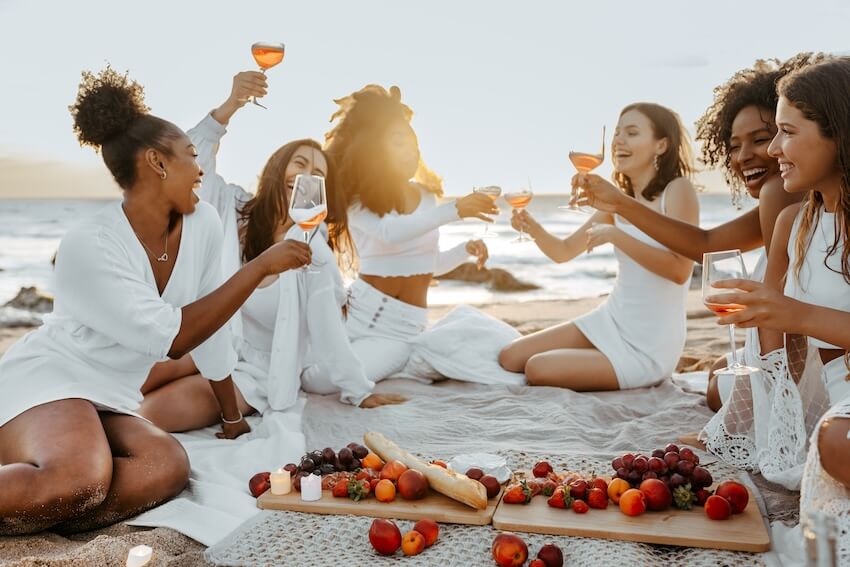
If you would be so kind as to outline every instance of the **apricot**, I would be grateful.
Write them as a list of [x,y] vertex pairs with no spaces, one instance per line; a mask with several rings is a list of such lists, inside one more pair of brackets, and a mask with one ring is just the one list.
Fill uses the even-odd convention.
[[407,556],[419,555],[426,547],[424,537],[418,532],[412,529],[403,536],[401,545],[403,553]]
[[381,502],[391,502],[395,499],[396,493],[396,488],[392,481],[385,479],[383,479],[378,481],[374,489],[376,499]]
[[366,468],[372,469],[376,471],[380,471],[384,466],[384,462],[374,453],[370,453],[365,457],[361,459],[361,465]]
[[435,521],[425,518],[416,522],[413,528],[415,531],[420,533],[424,537],[426,546],[429,547],[437,541],[439,534],[439,526]]
[[400,462],[395,460],[390,460],[381,468],[380,477],[382,479],[386,479],[397,482],[402,473],[409,469],[407,466]]
[[625,514],[629,516],[638,516],[646,511],[646,498],[643,493],[638,489],[631,489],[627,490],[620,496],[619,503],[620,510]]
[[416,470],[408,469],[401,473],[397,480],[398,492],[404,499],[411,500],[416,500],[424,498],[428,492],[429,484],[424,474]]
[[622,494],[631,488],[630,484],[625,479],[615,478],[608,485],[607,493],[609,497],[615,504],[619,503]]

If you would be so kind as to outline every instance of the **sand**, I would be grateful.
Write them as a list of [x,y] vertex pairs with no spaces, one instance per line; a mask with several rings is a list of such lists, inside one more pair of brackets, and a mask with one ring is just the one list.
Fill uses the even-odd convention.
[[[49,532],[32,536],[0,537],[0,566],[5,567],[104,565],[124,565],[128,550],[135,545],[145,544],[155,548],[155,558],[151,566],[183,567],[209,565],[203,558],[204,547],[189,538],[170,529],[160,528],[149,530],[117,525],[112,527],[67,538]],[[688,303],[688,339],[679,367],[680,371],[702,370],[709,368],[716,358],[728,350],[728,336],[724,328],[717,326],[714,318],[702,305],[699,290],[689,292]],[[536,301],[521,303],[492,304],[480,307],[484,312],[506,321],[524,333],[536,331],[581,315],[598,305],[604,298],[595,298],[573,301]],[[31,329],[24,328],[0,328],[0,354],[6,351],[13,343]],[[431,319],[437,319],[450,310],[451,305],[431,308]]]

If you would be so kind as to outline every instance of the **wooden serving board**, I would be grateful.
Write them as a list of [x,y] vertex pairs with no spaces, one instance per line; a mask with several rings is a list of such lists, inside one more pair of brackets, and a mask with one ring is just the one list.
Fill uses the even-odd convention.
[[375,499],[373,493],[366,499],[356,502],[348,498],[333,497],[330,491],[323,490],[321,500],[310,502],[301,501],[300,492],[293,491],[289,495],[273,495],[268,490],[257,499],[257,506],[262,509],[280,510],[321,514],[348,514],[380,518],[414,520],[429,518],[437,522],[473,525],[490,525],[501,495],[489,500],[487,508],[483,510],[477,510],[431,490],[425,498],[416,501],[404,500],[399,496],[392,502],[384,503]]
[[507,504],[500,501],[493,519],[493,526],[498,529],[542,534],[578,536],[658,544],[753,552],[764,552],[770,550],[770,539],[757,504],[751,492],[749,503],[743,513],[735,515],[724,521],[715,521],[708,518],[702,507],[696,506],[690,511],[671,509],[664,511],[648,511],[638,517],[631,517],[622,513],[617,505],[610,501],[607,509],[590,509],[586,514],[578,514],[569,509],[559,509],[548,506],[543,495],[535,496],[529,504]]

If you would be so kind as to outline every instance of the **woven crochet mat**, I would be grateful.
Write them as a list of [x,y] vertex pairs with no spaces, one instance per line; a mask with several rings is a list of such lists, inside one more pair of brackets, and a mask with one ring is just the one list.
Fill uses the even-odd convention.
[[[212,564],[224,566],[273,566],[296,565],[333,567],[402,564],[406,566],[492,566],[491,544],[498,531],[489,526],[471,526],[441,523],[439,541],[418,556],[403,557],[400,552],[391,557],[380,557],[370,546],[367,534],[373,518],[358,516],[335,516],[276,511],[263,511],[243,525],[224,540],[207,550],[206,557]],[[545,543],[555,543],[563,550],[566,564],[571,566],[630,565],[686,565],[690,567],[745,566],[764,566],[759,554],[706,549],[656,545],[588,538],[522,533],[521,537],[527,544],[532,558]],[[530,456],[520,452],[501,452],[512,469],[530,469],[535,462],[545,458],[558,470],[566,469],[585,474],[609,474],[611,459],[586,456]],[[733,478],[739,476],[739,471],[719,461],[708,466],[715,478]],[[412,528],[414,521],[398,521],[399,528],[403,533]],[[700,455],[710,463],[711,456]]]

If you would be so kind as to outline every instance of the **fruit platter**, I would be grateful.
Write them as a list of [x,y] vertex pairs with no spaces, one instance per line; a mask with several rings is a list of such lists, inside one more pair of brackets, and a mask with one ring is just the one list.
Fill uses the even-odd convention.
[[[306,453],[298,463],[289,463],[277,471],[256,473],[249,483],[249,489],[256,498],[258,508],[324,514],[346,514],[408,520],[430,519],[437,522],[476,525],[490,525],[497,506],[503,485],[479,469],[467,471],[471,476],[450,470],[443,461],[426,462],[401,449],[379,433],[367,433],[364,437],[365,444],[351,443],[337,451],[332,448]],[[276,490],[276,480],[283,478],[283,489]]]
[[498,529],[542,534],[580,536],[661,544],[755,552],[770,550],[770,539],[757,504],[747,487],[732,479],[714,479],[708,468],[700,465],[699,456],[689,448],[671,444],[648,455],[628,453],[613,459],[610,475],[591,477],[570,471],[556,471],[549,462],[538,462],[531,471],[514,471],[493,518],[493,526]]

